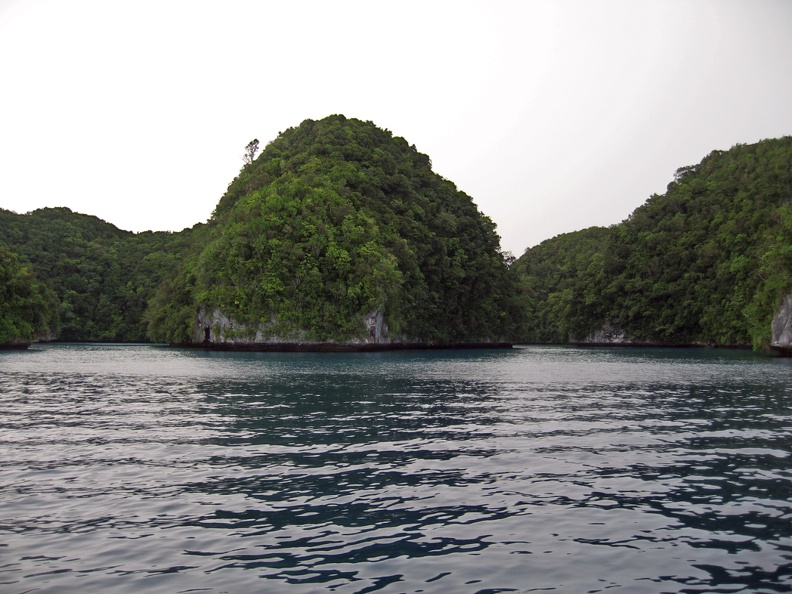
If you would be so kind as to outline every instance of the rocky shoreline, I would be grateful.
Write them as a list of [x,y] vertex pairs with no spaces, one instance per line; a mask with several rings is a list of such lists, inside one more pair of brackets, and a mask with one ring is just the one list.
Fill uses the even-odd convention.
[[201,349],[215,351],[242,352],[313,352],[346,353],[400,351],[409,350],[480,349],[512,349],[514,344],[507,342],[417,343],[322,343],[300,342],[267,343],[243,342],[234,343],[228,342],[217,343],[213,342],[170,345],[175,347]]

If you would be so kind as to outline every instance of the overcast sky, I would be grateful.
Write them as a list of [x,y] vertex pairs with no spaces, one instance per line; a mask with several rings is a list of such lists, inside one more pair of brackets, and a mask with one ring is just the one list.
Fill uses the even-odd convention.
[[0,207],[23,213],[43,206],[62,206],[97,216],[127,230],[178,230],[206,220],[241,166],[245,145],[255,137],[264,145],[287,128],[335,113],[375,122],[430,156],[435,172],[458,184],[498,226],[503,248],[519,255],[528,247],[561,233],[620,222],[653,193],[663,193],[678,167],[696,163],[714,149],[792,134],[792,0],[765,0],[349,1],[161,0],[0,0]]

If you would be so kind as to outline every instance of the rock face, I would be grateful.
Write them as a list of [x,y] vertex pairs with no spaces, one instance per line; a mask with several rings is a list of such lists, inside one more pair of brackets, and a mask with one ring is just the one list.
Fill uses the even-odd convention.
[[618,327],[608,324],[582,338],[570,337],[569,342],[571,344],[581,346],[614,346],[637,347],[672,346],[676,345],[666,345],[662,343],[645,340],[638,340],[628,337],[626,331]]
[[786,296],[773,318],[771,330],[771,346],[786,355],[792,356],[792,294]]
[[258,328],[252,330],[230,318],[217,309],[209,312],[202,308],[199,312],[193,331],[193,346],[202,346],[209,349],[251,351],[313,351],[346,352],[377,351],[409,349],[458,348],[512,348],[512,343],[486,340],[475,342],[447,343],[435,343],[419,342],[403,337],[393,338],[389,337],[387,324],[381,311],[376,309],[364,316],[362,321],[367,331],[365,338],[349,340],[341,342],[331,340],[320,342],[309,340],[303,330],[287,336],[276,335],[272,331],[275,321],[260,324]]
[[[606,324],[600,329],[593,332],[584,338],[570,338],[569,343],[580,346],[613,346],[636,347],[696,347],[715,346],[695,343],[667,343],[655,340],[639,339],[635,339],[628,336],[625,330],[612,325]],[[743,348],[743,345],[720,345],[729,348]]]
[[628,339],[624,330],[610,325],[606,325],[600,329],[593,332],[584,338],[580,339],[573,338],[569,341],[574,344],[599,345],[628,345],[634,342]]
[[[606,325],[583,338],[570,338],[569,343],[584,346],[717,346],[701,344],[687,344],[675,345],[634,340],[628,338],[624,330],[611,325]],[[785,356],[792,356],[792,294],[788,294],[783,300],[773,317],[771,329],[771,347]],[[725,348],[750,348],[749,345],[716,345]]]
[[383,350],[392,344],[387,336],[387,325],[380,310],[376,310],[365,316],[362,321],[367,329],[366,339],[347,341],[343,343],[332,341],[317,342],[306,339],[305,332],[299,331],[287,336],[276,335],[270,330],[274,323],[261,323],[258,328],[252,330],[225,315],[218,309],[208,312],[202,308],[198,315],[193,333],[194,343],[199,343],[206,347],[227,350],[293,350],[298,351]]

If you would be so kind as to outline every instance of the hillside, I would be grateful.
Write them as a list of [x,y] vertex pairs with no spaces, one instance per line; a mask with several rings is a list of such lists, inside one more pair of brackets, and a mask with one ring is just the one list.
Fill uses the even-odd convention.
[[711,153],[697,165],[679,168],[664,195],[654,195],[623,222],[608,229],[590,229],[556,237],[526,251],[514,265],[520,275],[527,322],[521,332],[521,340],[535,342],[625,342],[659,344],[692,344],[769,347],[772,317],[792,288],[792,138],[786,137]]
[[0,246],[0,348],[19,347],[26,347],[38,337],[51,333],[56,308],[55,297],[44,285],[37,281],[29,267],[20,262],[18,255],[6,247]]
[[309,120],[284,132],[241,171],[219,203],[209,224],[208,241],[198,255],[187,262],[161,289],[148,313],[152,338],[172,343],[202,343],[231,347],[272,344],[435,345],[508,341],[515,313],[513,308],[514,280],[499,249],[499,239],[492,221],[480,213],[470,198],[431,170],[431,161],[404,140],[368,122],[333,115],[320,121]]
[[[21,265],[44,285],[54,301],[44,314],[48,322],[36,335],[67,341],[147,341],[147,330],[144,313],[154,288],[159,286],[164,274],[175,268],[190,240],[190,230],[178,234],[149,232],[137,234],[122,230],[93,216],[75,213],[67,208],[44,208],[23,215],[0,209],[0,244],[16,254]],[[32,339],[26,332],[25,341]]]
[[0,208],[0,345],[24,345],[37,338],[85,341],[153,341],[225,348],[381,347],[495,344],[512,342],[748,346],[767,349],[776,333],[791,336],[792,300],[792,138],[788,137],[713,152],[698,164],[680,168],[664,194],[654,195],[620,224],[561,235],[532,248],[511,265],[501,252],[495,226],[456,185],[433,172],[429,158],[404,140],[369,123],[336,115],[286,130],[246,164],[222,196],[209,222],[178,233],[124,231],[95,217],[51,207],[20,215]]

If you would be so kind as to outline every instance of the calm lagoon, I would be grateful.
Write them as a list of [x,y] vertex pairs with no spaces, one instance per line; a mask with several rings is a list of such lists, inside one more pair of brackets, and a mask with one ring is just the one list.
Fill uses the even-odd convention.
[[112,592],[119,593],[231,592],[448,593],[536,592],[792,592],[792,361],[741,351],[518,347],[512,350],[366,353],[220,353],[142,345],[59,345],[40,345],[23,352],[0,352],[0,593]]

